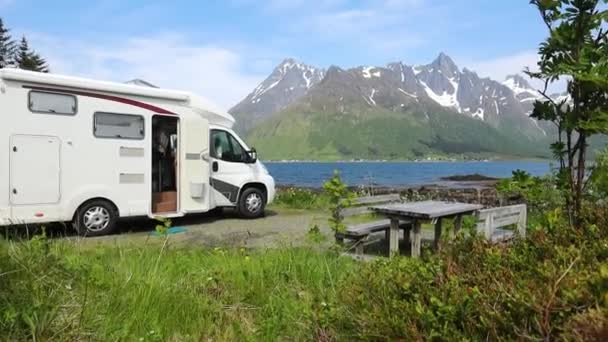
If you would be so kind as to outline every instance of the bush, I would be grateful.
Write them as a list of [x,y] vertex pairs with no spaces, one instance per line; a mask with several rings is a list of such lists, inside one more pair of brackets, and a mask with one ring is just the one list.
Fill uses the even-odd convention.
[[[302,248],[254,251],[243,249],[179,249],[172,246],[170,238],[161,237],[144,245],[122,247],[47,240],[43,235],[22,243],[0,241],[0,336],[7,340],[140,340],[148,341],[183,340],[485,340],[568,340],[607,341],[608,334],[608,225],[591,225],[583,231],[570,229],[560,210],[553,210],[543,219],[551,225],[530,232],[525,240],[517,240],[510,244],[491,245],[475,234],[459,234],[454,241],[445,241],[440,254],[425,254],[422,259],[398,257],[357,264],[350,259]],[[318,234],[318,229],[312,227],[310,236]]]
[[342,305],[336,319],[338,330],[345,332],[352,338],[370,340],[381,338],[391,340],[480,340],[557,339],[606,340],[608,333],[608,237],[606,230],[590,230],[587,236],[578,236],[566,225],[562,225],[551,233],[541,230],[531,233],[527,240],[515,242],[512,246],[490,245],[479,237],[460,238],[447,246],[440,255],[430,256],[423,260],[400,258],[380,261],[363,266],[361,271],[345,279],[338,299]]
[[506,199],[510,202],[517,202],[526,203],[531,214],[543,214],[548,211],[565,205],[564,195],[557,186],[557,181],[555,176],[533,177],[528,173],[522,170],[514,170],[512,178],[501,180],[497,185],[497,190],[500,196]]
[[322,193],[315,192],[307,189],[291,187],[289,188],[279,190],[276,195],[273,204],[279,207],[294,209],[324,209],[328,207],[329,201],[327,197]]

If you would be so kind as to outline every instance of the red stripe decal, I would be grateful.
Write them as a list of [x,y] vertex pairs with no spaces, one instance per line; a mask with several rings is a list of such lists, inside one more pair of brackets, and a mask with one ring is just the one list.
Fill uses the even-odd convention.
[[37,87],[24,87],[30,89],[50,92],[65,93],[71,94],[102,99],[121,103],[142,108],[146,109],[159,114],[163,114],[178,115],[178,114],[156,106],[142,102],[137,101],[125,98],[117,97],[117,96],[86,92],[75,90],[57,89],[53,88]]

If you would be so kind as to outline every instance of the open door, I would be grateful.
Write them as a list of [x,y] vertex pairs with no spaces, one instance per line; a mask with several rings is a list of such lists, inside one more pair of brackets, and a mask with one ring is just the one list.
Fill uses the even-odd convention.
[[181,207],[181,212],[186,213],[190,213],[205,212],[209,210],[210,203],[209,194],[210,165],[209,160],[209,125],[208,120],[198,117],[191,118],[182,118],[180,121],[180,135],[181,139],[180,154],[180,158],[182,162],[179,190]]

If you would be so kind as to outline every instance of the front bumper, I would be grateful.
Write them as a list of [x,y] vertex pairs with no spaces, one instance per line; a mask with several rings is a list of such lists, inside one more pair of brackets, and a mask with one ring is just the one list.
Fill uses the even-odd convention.
[[264,180],[267,190],[267,204],[271,204],[273,201],[275,197],[276,193],[275,185],[275,181],[273,177],[269,175],[267,175]]

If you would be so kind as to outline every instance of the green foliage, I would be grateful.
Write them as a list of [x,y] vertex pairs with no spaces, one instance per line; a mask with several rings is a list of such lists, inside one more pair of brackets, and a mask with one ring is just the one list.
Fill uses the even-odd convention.
[[15,243],[0,242],[0,334],[2,340],[14,341],[31,340],[155,341],[316,340],[325,335],[329,325],[328,316],[335,302],[336,285],[355,266],[351,260],[302,249],[271,250],[254,252],[243,249],[175,249],[168,246],[157,264],[161,247],[157,244],[135,245],[123,247],[98,245],[90,247],[66,241],[49,242],[42,237],[29,242]]
[[[490,245],[479,236],[460,234],[452,241],[446,241],[438,254],[429,254],[420,259],[401,257],[358,263],[333,253],[321,253],[306,249],[252,250],[216,248],[212,250],[175,248],[170,244],[151,243],[119,247],[113,244],[86,244],[65,240],[49,241],[43,235],[21,243],[0,242],[0,336],[7,340],[134,340],[157,341],[244,340],[510,340],[605,340],[608,324],[608,208],[589,205],[587,210],[597,224],[578,232],[569,228],[558,208],[548,214],[545,220],[553,226],[529,232],[526,240],[517,240],[510,244]],[[312,226],[311,235],[319,230]]]
[[[606,0],[533,0],[529,2],[537,7],[545,24],[549,31],[549,37],[541,45],[539,50],[540,58],[538,72],[527,72],[532,77],[545,81],[545,87],[541,92],[547,100],[536,101],[531,117],[553,122],[557,128],[557,141],[550,146],[555,157],[559,162],[559,179],[567,186],[566,207],[574,224],[582,228],[583,219],[582,210],[588,175],[586,167],[588,146],[592,136],[608,133],[608,28],[608,10],[600,4]],[[559,101],[553,99],[547,94],[548,84],[560,79],[567,79],[569,97]]]
[[49,72],[49,68],[46,62],[39,54],[34,51],[30,50],[29,44],[26,38],[22,36],[22,39],[19,45],[14,59],[17,67],[21,69],[39,72],[47,73]]
[[155,227],[155,229],[158,235],[166,236],[168,233],[169,227],[170,229],[172,225],[172,221],[168,218],[162,217],[155,217],[155,219],[158,223]]
[[564,205],[563,194],[556,185],[556,178],[553,176],[533,177],[525,171],[521,170],[514,170],[512,178],[501,180],[497,185],[497,190],[500,196],[511,201],[520,201],[526,203],[531,214],[540,214]]
[[596,156],[596,160],[595,164],[592,169],[590,178],[589,183],[589,189],[593,200],[602,200],[608,197],[608,148],[607,148]]
[[344,182],[340,179],[339,171],[335,170],[332,178],[323,184],[323,188],[329,199],[329,208],[331,216],[328,220],[330,228],[335,232],[342,232],[346,229],[346,225],[344,223],[344,218],[342,214],[342,210],[351,206],[355,195],[349,190]]
[[2,18],[0,18],[0,69],[8,66],[12,64],[12,60],[15,49],[15,45],[10,34],[10,30],[4,26]]
[[322,233],[318,225],[314,224],[316,225],[312,225],[307,233],[307,236],[308,240],[314,243],[320,243],[325,241],[326,240],[326,236]]
[[326,209],[329,205],[327,196],[322,193],[317,192],[307,189],[292,187],[285,189],[279,189],[273,202],[273,205],[285,208],[294,209]]
[[430,256],[425,260],[402,258],[386,259],[363,265],[359,272],[345,279],[338,299],[341,304],[336,317],[338,329],[346,332],[349,338],[359,340],[374,340],[380,336],[387,340],[545,340],[569,339],[576,335],[579,340],[601,340],[608,330],[608,290],[607,273],[598,271],[608,267],[608,233],[607,229],[590,231],[584,236],[574,236],[570,228],[562,221],[551,234],[543,229],[530,233],[527,240],[519,240],[509,246],[489,245],[481,237],[459,238],[454,242],[446,245],[440,255]]

